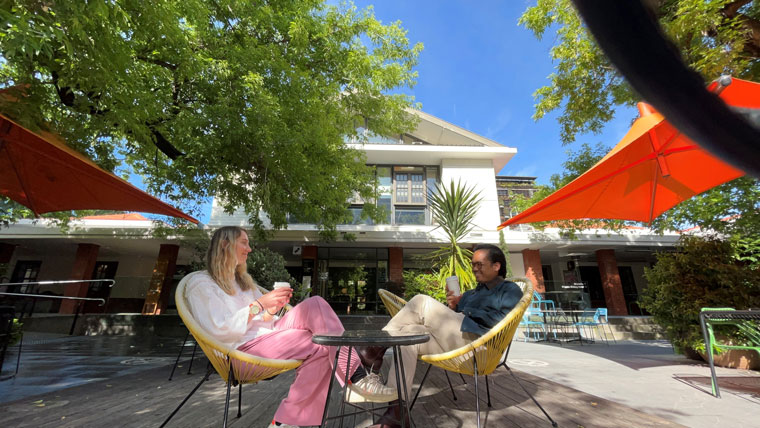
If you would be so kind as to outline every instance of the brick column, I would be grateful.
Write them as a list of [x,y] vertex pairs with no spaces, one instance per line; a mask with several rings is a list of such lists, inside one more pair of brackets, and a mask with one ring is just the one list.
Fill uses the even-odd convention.
[[543,294],[545,291],[545,287],[539,250],[524,249],[522,252],[525,272],[525,276],[532,281],[536,292]]
[[389,281],[399,284],[403,283],[403,248],[399,247],[388,247],[389,255],[389,261],[388,265],[389,271]]
[[628,315],[626,307],[624,295],[618,269],[614,250],[608,249],[596,251],[597,262],[600,273],[602,285],[605,297],[605,301],[610,315]]
[[155,263],[142,311],[142,315],[159,315],[166,306],[168,302],[168,297],[171,292],[170,288],[176,266],[176,261],[179,249],[179,245],[169,244],[161,244],[158,256]]
[[[70,277],[69,278],[75,280],[90,280],[96,263],[99,250],[99,245],[93,244],[79,244],[77,250]],[[67,284],[64,288],[64,296],[81,297],[86,297],[90,283],[79,283],[77,284]],[[59,311],[62,314],[71,314],[75,313],[80,302],[69,300],[62,300]]]
[[176,262],[180,248],[179,245],[171,244],[161,244],[156,266],[154,270],[159,269],[158,260],[167,260],[166,264],[162,263],[161,266],[166,266],[166,269],[164,273],[164,280],[160,290],[160,295],[156,312],[156,315],[160,314],[167,308],[172,290],[173,281],[176,270]]

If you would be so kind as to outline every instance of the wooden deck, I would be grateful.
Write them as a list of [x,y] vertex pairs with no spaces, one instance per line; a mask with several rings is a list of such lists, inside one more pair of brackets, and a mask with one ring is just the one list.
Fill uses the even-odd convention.
[[[193,375],[175,374],[174,380],[167,381],[170,366],[147,370],[138,374],[96,382],[0,405],[0,419],[3,427],[158,427],[173,409],[202,378],[203,361]],[[522,383],[538,400],[561,427],[674,427],[679,425],[655,416],[646,414],[625,406],[589,395],[547,380],[515,371]],[[433,368],[412,414],[418,427],[475,427],[475,399],[472,378],[466,378],[467,385],[456,374],[451,377],[458,400],[453,401],[442,370]],[[502,367],[489,380],[493,407],[489,409],[485,403],[485,384],[480,381],[482,403],[481,416],[484,427],[551,427],[547,419],[507,372]],[[236,418],[238,389],[233,389],[229,425],[233,427],[266,427],[294,377],[292,371],[271,381],[243,387],[242,418]],[[221,426],[226,388],[215,373],[196,393],[171,421],[168,427],[200,427]],[[343,426],[368,426],[371,422],[368,416],[346,421]],[[419,363],[417,383],[424,372],[423,364]]]

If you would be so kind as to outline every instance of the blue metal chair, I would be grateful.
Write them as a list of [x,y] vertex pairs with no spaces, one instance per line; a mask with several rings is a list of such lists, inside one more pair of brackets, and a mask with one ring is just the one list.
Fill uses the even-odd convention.
[[[533,314],[532,309],[534,308],[530,307],[526,311],[522,316],[522,320],[519,324],[519,326],[526,330],[524,338],[524,342],[527,342],[528,337],[531,335],[531,331],[532,327],[538,327],[543,333],[545,340],[546,334],[544,323],[543,321],[537,321],[530,319]],[[534,333],[534,340],[539,341],[537,329]],[[540,313],[537,315],[542,316]]]
[[588,327],[591,334],[591,340],[595,340],[594,330],[598,331],[601,327],[601,334],[599,334],[600,339],[603,339],[607,345],[609,344],[604,326],[605,324],[609,329],[614,342],[615,340],[614,335],[608,322],[607,312],[607,308],[590,308],[583,310],[583,313],[579,316],[578,321],[573,324],[580,329],[584,329]]
[[[545,318],[544,312],[536,309],[530,305],[524,314],[523,313],[522,320],[519,325],[526,330],[524,341],[527,342],[527,338],[531,335],[531,331],[534,326],[540,329],[543,334],[543,340],[548,340]],[[537,329],[533,334],[536,341],[539,340]],[[550,329],[550,331],[553,335],[555,340],[557,340],[556,331]]]
[[555,310],[555,302],[552,300],[544,299],[539,292],[534,291],[533,295],[533,299],[531,303],[531,306],[539,310],[543,310],[548,309]]

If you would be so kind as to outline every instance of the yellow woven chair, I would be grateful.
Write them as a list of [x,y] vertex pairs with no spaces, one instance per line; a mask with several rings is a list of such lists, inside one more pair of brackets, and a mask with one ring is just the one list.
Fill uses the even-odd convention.
[[[507,280],[517,283],[523,291],[523,296],[514,308],[498,323],[487,332],[467,345],[444,353],[421,355],[419,359],[430,364],[427,369],[410,407],[413,407],[423,386],[431,367],[436,366],[445,370],[462,374],[473,375],[475,382],[477,426],[480,428],[478,376],[485,375],[488,400],[488,407],[491,407],[489,386],[487,376],[496,370],[499,366],[503,366],[515,379],[520,386],[531,398],[556,428],[557,424],[548,414],[527,389],[522,385],[506,363],[510,345],[524,313],[530,304],[534,289],[531,281],[526,278],[507,278]],[[381,299],[392,316],[399,312],[407,301],[387,291],[382,289],[377,291]],[[455,399],[453,388],[451,388]]]
[[[186,283],[191,277],[200,272],[194,272],[182,278],[176,290],[175,299],[178,313],[186,326],[197,342],[207,357],[211,366],[204,377],[190,393],[168,417],[160,427],[164,427],[179,410],[209,377],[215,369],[227,385],[223,424],[225,428],[227,423],[231,388],[234,383],[239,385],[238,412],[237,417],[241,417],[242,384],[254,383],[271,378],[281,373],[297,368],[302,364],[302,360],[284,360],[263,358],[248,354],[228,346],[218,341],[207,333],[197,322],[189,309],[185,296]],[[266,293],[270,291],[259,286],[262,293]],[[286,309],[290,309],[291,305],[287,305]]]

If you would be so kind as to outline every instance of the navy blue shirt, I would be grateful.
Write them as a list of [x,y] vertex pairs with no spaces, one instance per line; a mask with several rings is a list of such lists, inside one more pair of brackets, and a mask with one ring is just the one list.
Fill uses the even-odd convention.
[[483,335],[506,316],[509,311],[514,308],[522,297],[523,293],[519,286],[513,282],[506,280],[489,290],[485,284],[479,282],[476,287],[463,293],[457,305],[456,311],[465,314],[460,330],[465,332]]

